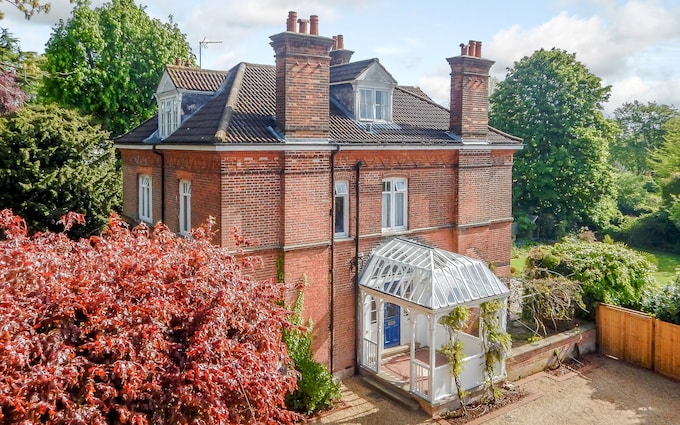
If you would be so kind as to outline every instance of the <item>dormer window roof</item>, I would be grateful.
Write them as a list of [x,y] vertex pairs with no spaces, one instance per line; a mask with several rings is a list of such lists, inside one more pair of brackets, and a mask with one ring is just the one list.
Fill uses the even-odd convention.
[[331,95],[345,107],[353,116],[355,120],[365,123],[392,123],[392,115],[393,93],[397,83],[388,71],[379,63],[378,59],[362,61],[338,65],[331,67]]
[[190,66],[184,66],[179,63],[175,65],[167,65],[156,91],[156,97],[158,105],[158,139],[163,140],[170,136],[181,124],[185,120],[203,106],[219,89],[227,76],[227,72],[221,71],[204,70]]

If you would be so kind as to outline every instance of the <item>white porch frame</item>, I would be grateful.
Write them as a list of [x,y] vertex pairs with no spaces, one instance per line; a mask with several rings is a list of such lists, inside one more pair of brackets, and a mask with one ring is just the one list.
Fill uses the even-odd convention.
[[[497,313],[504,329],[509,290],[484,266],[489,274],[459,273],[456,279],[433,266],[433,248],[410,241],[397,238],[381,246],[371,257],[360,279],[359,314],[361,341],[359,352],[359,363],[362,368],[380,377],[384,375],[383,365],[384,339],[384,303],[392,303],[400,307],[400,326],[408,326],[407,342],[409,346],[408,391],[434,405],[458,397],[448,363],[437,367],[437,352],[448,339],[445,327],[439,324],[439,320],[461,304],[472,308],[480,306],[483,302],[502,299],[506,307]],[[477,336],[459,332],[459,337],[463,339],[466,353],[464,370],[461,379],[465,390],[472,390],[483,384],[484,354],[481,347],[482,323]],[[472,296],[465,300],[446,292],[446,285],[459,285],[456,294],[464,293],[466,289],[460,287],[470,285],[474,286],[475,282],[460,282],[471,275],[476,278],[493,280],[491,287],[489,282],[480,282],[486,291],[474,289],[467,291],[472,294],[483,294],[487,296]],[[453,260],[460,260],[463,267],[479,267],[479,261],[448,252],[453,255]],[[416,358],[416,348],[419,343],[430,349],[427,363]],[[423,270],[412,270],[421,266],[409,262],[424,255],[430,255],[430,261],[425,261]],[[454,302],[437,304],[437,300],[427,297],[427,292]],[[495,379],[505,378],[505,364],[501,361]],[[381,255],[381,251],[397,257],[400,263],[391,262]],[[444,277],[444,287],[432,288],[433,280]],[[371,321],[373,301],[375,304],[375,324]],[[404,318],[404,311],[409,311],[408,320]],[[418,288],[422,284],[430,285],[430,288]],[[419,254],[408,251],[413,249],[423,252]],[[417,278],[405,283],[412,275]],[[384,277],[381,282],[376,276]]]

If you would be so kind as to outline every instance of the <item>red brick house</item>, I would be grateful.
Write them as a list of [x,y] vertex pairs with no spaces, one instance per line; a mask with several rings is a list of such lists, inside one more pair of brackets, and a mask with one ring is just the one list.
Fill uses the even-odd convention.
[[[342,36],[330,38],[318,35],[318,17],[300,21],[292,11],[285,31],[270,37],[276,60],[275,66],[240,63],[227,72],[207,71],[180,65],[168,66],[158,88],[159,114],[116,141],[123,164],[124,190],[123,214],[131,221],[163,222],[180,234],[214,216],[218,227],[218,244],[235,249],[231,229],[236,228],[258,243],[245,251],[263,258],[265,266],[255,273],[261,278],[277,278],[282,272],[289,283],[306,276],[309,284],[305,297],[306,313],[313,319],[316,356],[339,375],[356,372],[362,349],[360,342],[359,276],[379,247],[397,237],[416,246],[457,253],[491,264],[499,276],[509,274],[511,239],[511,174],[513,153],[522,147],[520,140],[488,126],[488,74],[493,62],[481,57],[481,42],[461,46],[461,55],[447,59],[451,67],[451,110],[437,104],[418,88],[399,85],[377,59],[350,62],[353,51],[344,49]],[[408,299],[396,318],[408,316],[408,306],[418,309],[418,303]],[[392,313],[376,306],[368,316],[386,318]],[[404,344],[398,339],[380,346]],[[387,308],[390,304],[381,299],[379,305]],[[472,300],[486,299],[482,293]]]

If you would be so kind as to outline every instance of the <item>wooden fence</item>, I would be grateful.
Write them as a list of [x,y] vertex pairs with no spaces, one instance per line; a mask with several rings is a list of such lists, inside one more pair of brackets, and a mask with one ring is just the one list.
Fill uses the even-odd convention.
[[661,321],[649,315],[636,311],[619,307],[602,304],[598,307],[597,316],[598,344],[600,352],[655,371],[663,375],[676,379],[680,379],[680,326]]

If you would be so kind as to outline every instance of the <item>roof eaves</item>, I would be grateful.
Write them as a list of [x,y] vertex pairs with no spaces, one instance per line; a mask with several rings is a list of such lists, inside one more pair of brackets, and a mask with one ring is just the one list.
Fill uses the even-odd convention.
[[511,135],[491,126],[489,126],[489,131],[496,133],[511,140],[519,142],[523,142],[523,139],[519,137]]

